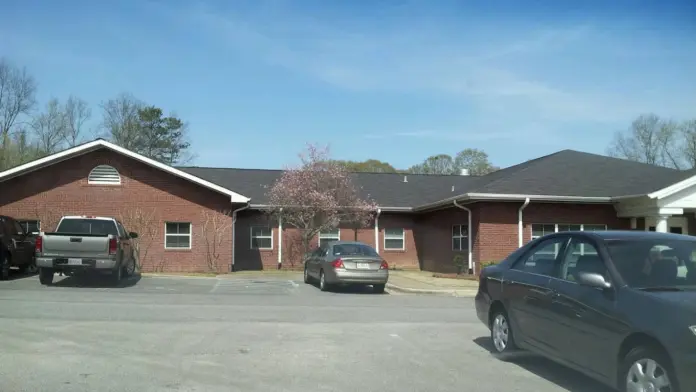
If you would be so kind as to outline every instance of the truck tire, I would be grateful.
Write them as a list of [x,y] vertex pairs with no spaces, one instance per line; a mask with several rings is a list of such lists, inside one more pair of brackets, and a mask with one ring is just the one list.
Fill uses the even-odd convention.
[[114,286],[118,286],[120,284],[124,268],[122,266],[117,267],[112,273],[110,277],[111,278],[111,282]]
[[10,258],[9,253],[5,251],[2,249],[0,249],[0,280],[7,280],[9,279],[10,271]]
[[39,279],[41,284],[44,285],[51,285],[53,282],[54,275],[54,271],[52,269],[46,268],[40,268],[39,271]]

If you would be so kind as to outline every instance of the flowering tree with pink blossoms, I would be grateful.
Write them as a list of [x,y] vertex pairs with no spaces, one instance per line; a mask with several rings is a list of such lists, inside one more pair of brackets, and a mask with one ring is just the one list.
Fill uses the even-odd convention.
[[269,213],[281,217],[284,224],[299,229],[305,255],[310,249],[310,241],[321,232],[336,228],[340,223],[349,224],[354,227],[365,227],[370,223],[377,207],[374,202],[360,197],[359,191],[353,183],[351,173],[346,170],[344,165],[329,159],[329,151],[327,147],[321,148],[310,144],[305,152],[300,154],[301,166],[294,168],[288,168],[268,191],[270,206]]

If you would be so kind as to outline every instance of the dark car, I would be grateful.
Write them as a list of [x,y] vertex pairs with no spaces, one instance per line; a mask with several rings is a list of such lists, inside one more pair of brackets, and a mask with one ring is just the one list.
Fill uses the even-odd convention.
[[34,253],[35,246],[34,237],[26,232],[22,225],[14,218],[7,216],[0,216],[0,280],[9,279],[10,267],[17,267],[24,272],[36,272],[35,254]]
[[696,237],[673,234],[636,231],[606,231],[602,232],[569,232],[552,234],[536,239],[514,252],[498,265],[490,266],[481,271],[479,288],[475,301],[478,318],[489,327],[495,352],[505,353],[521,348],[540,354],[622,391],[687,392],[696,391],[696,254]]

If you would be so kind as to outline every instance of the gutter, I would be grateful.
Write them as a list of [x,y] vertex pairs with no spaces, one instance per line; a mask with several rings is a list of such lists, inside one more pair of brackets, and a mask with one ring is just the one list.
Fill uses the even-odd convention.
[[468,260],[469,268],[472,272],[475,276],[476,271],[475,270],[475,266],[473,262],[472,241],[472,214],[470,209],[459,204],[458,205],[457,199],[453,201],[454,206],[463,210],[467,211],[468,219],[467,233],[468,253]]
[[[384,207],[377,207],[385,212],[413,212],[414,209],[411,207],[391,207],[388,206]],[[248,208],[255,209],[261,209],[276,208],[281,206],[270,205],[266,204],[250,204]],[[292,207],[309,208],[313,208],[310,206],[283,206],[286,207]]]
[[230,269],[231,272],[235,272],[235,266],[236,244],[236,230],[237,212],[250,208],[250,204],[249,204],[237,209],[232,212],[232,257]]
[[379,231],[380,233],[379,226],[379,217],[381,213],[381,208],[378,208],[375,217],[374,229],[375,241],[375,249],[378,254],[379,254]]
[[594,197],[572,196],[536,195],[514,194],[501,194],[479,193],[467,193],[452,197],[436,202],[415,207],[412,211],[418,212],[430,209],[449,205],[454,201],[483,201],[487,200],[496,201],[524,201],[527,199],[534,201],[559,202],[601,203],[610,203],[616,198],[608,197]]
[[282,245],[283,231],[282,210],[284,209],[280,208],[280,213],[278,216],[278,255],[277,268],[278,270],[282,269]]
[[523,245],[524,236],[523,223],[523,210],[528,206],[530,202],[530,198],[526,198],[524,202],[518,211],[518,248],[521,248]]

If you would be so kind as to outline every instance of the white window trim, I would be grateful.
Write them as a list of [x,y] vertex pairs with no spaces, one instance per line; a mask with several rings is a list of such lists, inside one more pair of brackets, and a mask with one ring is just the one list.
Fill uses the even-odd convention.
[[[254,225],[250,226],[250,249],[255,250],[273,250],[274,246],[274,238],[273,231],[274,233],[273,227],[272,227],[268,225]],[[270,248],[259,247],[255,247],[253,246],[253,242],[254,238],[262,238],[260,239],[270,238],[271,242],[271,244]],[[253,229],[256,227],[262,227],[266,228],[266,227],[270,229],[270,235],[268,236],[254,236],[253,233]]]
[[[167,221],[165,221],[164,226],[164,249],[169,250],[188,250],[192,249],[192,242],[193,226],[191,222]],[[166,239],[168,236],[174,236],[181,237],[185,236],[189,237],[189,247],[168,247]],[[167,233],[167,223],[172,224],[189,224],[189,234],[180,234],[176,233],[170,234]]]
[[[450,241],[452,242],[452,250],[455,251],[459,251],[468,250],[462,246],[463,241],[462,240],[467,240],[467,249],[468,247],[468,225],[466,224],[454,224],[456,225],[452,225],[452,229],[451,233],[453,231],[454,227],[460,227],[459,235],[456,235],[452,234],[452,240],[455,238],[460,239],[460,249],[454,249],[453,242],[454,241]],[[461,235],[461,227],[467,227],[467,235]]]
[[[558,229],[559,225],[576,226],[580,226],[580,231],[585,231],[584,229],[585,225],[594,226],[604,226],[604,230],[608,230],[608,225],[604,224],[588,224],[566,223],[561,224],[541,223],[531,223],[530,227],[532,235],[531,238],[532,241],[541,237],[539,236],[534,236],[534,232],[533,227],[535,225],[554,225],[554,233],[559,233]],[[581,255],[585,254],[584,244],[581,244]],[[556,251],[555,249],[556,255],[559,252],[558,245],[556,245]]]
[[321,240],[327,240],[332,241],[330,240],[336,241],[340,241],[341,233],[341,231],[339,227],[337,236],[332,233],[325,233],[319,232],[317,240],[317,244],[319,245],[321,244]]
[[[387,229],[384,230],[383,246],[383,250],[388,251],[394,251],[405,250],[405,229],[401,228],[402,233],[400,238],[394,237],[396,236],[388,237],[387,233]],[[402,247],[400,248],[389,248],[386,246],[387,240],[397,240],[395,239],[400,239],[402,242]]]
[[540,236],[535,236],[534,233],[533,226],[536,225],[542,225],[546,226],[549,225],[553,225],[554,227],[554,233],[559,233],[558,229],[559,225],[565,225],[572,226],[570,225],[580,226],[580,231],[584,231],[584,229],[585,225],[592,226],[604,226],[604,230],[608,230],[608,225],[604,224],[585,224],[569,223],[557,224],[547,223],[531,223],[530,225],[531,235],[531,239],[534,240],[538,238],[540,238]]
[[[89,172],[88,177],[88,185],[111,185],[116,186],[122,184],[122,179],[120,174],[116,168],[110,165],[102,164],[96,166]],[[90,179],[95,170],[99,168],[105,168],[111,169],[115,172],[118,177],[118,181],[116,182],[93,180]]]

